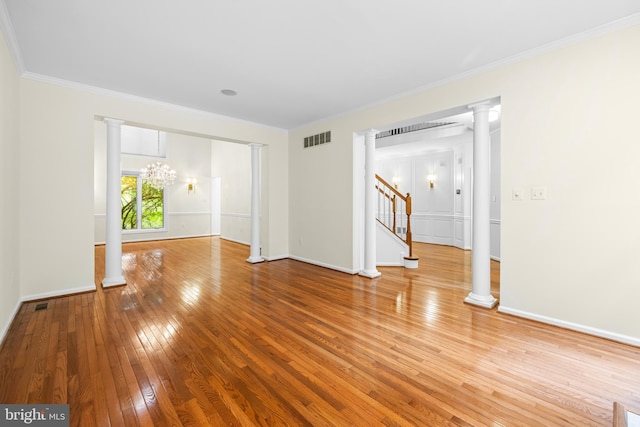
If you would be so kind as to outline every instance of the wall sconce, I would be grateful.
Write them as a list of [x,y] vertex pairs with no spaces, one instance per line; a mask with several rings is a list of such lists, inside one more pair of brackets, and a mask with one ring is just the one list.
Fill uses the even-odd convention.
[[398,185],[399,179],[398,177],[393,177],[392,180],[393,185],[396,190],[398,189]]
[[187,183],[188,193],[191,193],[192,190],[195,194],[195,186],[197,183],[197,179],[193,178],[188,178]]
[[428,182],[429,182],[429,186],[430,188],[434,188],[435,176],[435,174],[429,174],[427,178]]

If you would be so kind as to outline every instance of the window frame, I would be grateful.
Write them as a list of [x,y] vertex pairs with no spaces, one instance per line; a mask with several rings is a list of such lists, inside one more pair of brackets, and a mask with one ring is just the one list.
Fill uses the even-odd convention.
[[[163,228],[158,228],[142,229],[142,180],[140,170],[121,170],[121,183],[123,176],[136,176],[136,229],[121,229],[122,234],[136,234],[151,233],[164,232],[168,231],[167,220],[168,222],[167,207],[167,194],[166,187],[163,191]],[[120,222],[122,228],[122,214],[121,212]]]

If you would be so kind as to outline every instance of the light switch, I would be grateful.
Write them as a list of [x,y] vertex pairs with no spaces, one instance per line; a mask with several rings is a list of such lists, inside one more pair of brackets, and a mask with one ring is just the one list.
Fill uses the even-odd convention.
[[547,194],[546,187],[532,187],[531,190],[531,199],[534,200],[545,200],[547,196]]

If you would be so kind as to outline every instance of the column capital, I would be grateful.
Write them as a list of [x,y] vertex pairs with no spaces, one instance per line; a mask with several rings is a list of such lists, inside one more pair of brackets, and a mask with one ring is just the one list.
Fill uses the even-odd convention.
[[264,144],[258,143],[251,143],[247,144],[249,147],[254,148],[260,148],[264,146]]
[[487,111],[491,108],[491,104],[490,101],[483,101],[475,103],[472,104],[468,104],[467,107],[472,110],[477,111],[487,110]]
[[124,124],[124,121],[122,120],[110,118],[105,118],[104,117],[103,122],[110,126],[115,126],[119,127]]
[[368,129],[364,132],[365,136],[375,136],[379,131],[377,129],[371,128],[372,129]]

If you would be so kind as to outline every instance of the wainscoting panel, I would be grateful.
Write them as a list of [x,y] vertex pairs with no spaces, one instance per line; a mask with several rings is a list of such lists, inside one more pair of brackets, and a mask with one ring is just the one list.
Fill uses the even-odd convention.
[[462,219],[458,218],[454,219],[454,246],[464,249],[464,220]]
[[454,239],[454,219],[452,215],[440,215],[414,214],[412,217],[412,222],[413,240],[418,242],[442,244],[449,245],[453,245]]
[[221,228],[222,232],[221,236],[226,239],[238,242],[250,242],[251,238],[250,239],[251,218],[250,214],[222,212],[221,215]]

